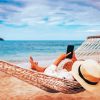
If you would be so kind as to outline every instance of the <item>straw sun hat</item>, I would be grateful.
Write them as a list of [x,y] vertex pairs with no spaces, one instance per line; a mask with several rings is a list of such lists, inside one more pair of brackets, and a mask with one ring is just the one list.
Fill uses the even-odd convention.
[[72,73],[74,77],[83,87],[84,88],[89,91],[95,93],[97,91],[99,91],[100,94],[100,66],[96,61],[92,60],[87,60],[85,61],[76,61],[73,65],[72,69]]

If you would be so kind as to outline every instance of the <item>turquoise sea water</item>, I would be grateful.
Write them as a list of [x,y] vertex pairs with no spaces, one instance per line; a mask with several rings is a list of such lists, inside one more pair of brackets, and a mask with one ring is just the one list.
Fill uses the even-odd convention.
[[60,41],[62,40],[56,41],[52,41],[46,40],[48,41],[0,41],[0,59],[2,60],[6,60],[12,62],[27,62],[29,58],[29,56],[33,56],[35,58],[33,59],[42,60],[46,59],[47,60],[55,57],[62,53],[65,53],[66,51],[67,45],[69,44],[73,44],[75,47],[75,49],[79,48],[77,47],[80,46],[83,41]]

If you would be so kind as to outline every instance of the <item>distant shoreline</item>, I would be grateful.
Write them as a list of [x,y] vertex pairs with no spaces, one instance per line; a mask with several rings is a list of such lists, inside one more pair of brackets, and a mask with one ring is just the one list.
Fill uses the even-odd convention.
[[4,39],[2,38],[0,38],[0,41],[4,41]]
[[64,40],[10,40],[6,39],[6,41],[84,41],[86,39],[80,40],[81,39],[73,40],[66,40],[68,39]]

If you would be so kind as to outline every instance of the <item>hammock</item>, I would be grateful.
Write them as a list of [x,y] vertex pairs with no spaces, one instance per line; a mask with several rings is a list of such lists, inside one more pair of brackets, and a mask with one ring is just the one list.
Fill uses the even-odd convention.
[[[39,72],[27,70],[17,66],[4,61],[0,61],[0,71],[4,72],[19,79],[24,81],[35,86],[48,92],[55,93],[60,92],[69,94],[73,94],[81,92],[85,90],[78,82],[74,80],[75,81],[72,81],[64,79],[57,78],[45,75],[45,74]],[[84,42],[83,43],[75,52],[78,59],[84,60],[89,58],[94,59],[98,61],[100,64],[100,38],[96,38],[96,37],[94,38],[89,38]]]

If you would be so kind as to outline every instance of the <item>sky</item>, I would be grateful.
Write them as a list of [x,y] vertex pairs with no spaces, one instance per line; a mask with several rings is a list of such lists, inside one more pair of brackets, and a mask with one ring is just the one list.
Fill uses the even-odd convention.
[[87,36],[94,35],[100,35],[100,0],[0,0],[0,37],[4,38],[6,40],[82,40],[86,39]]

